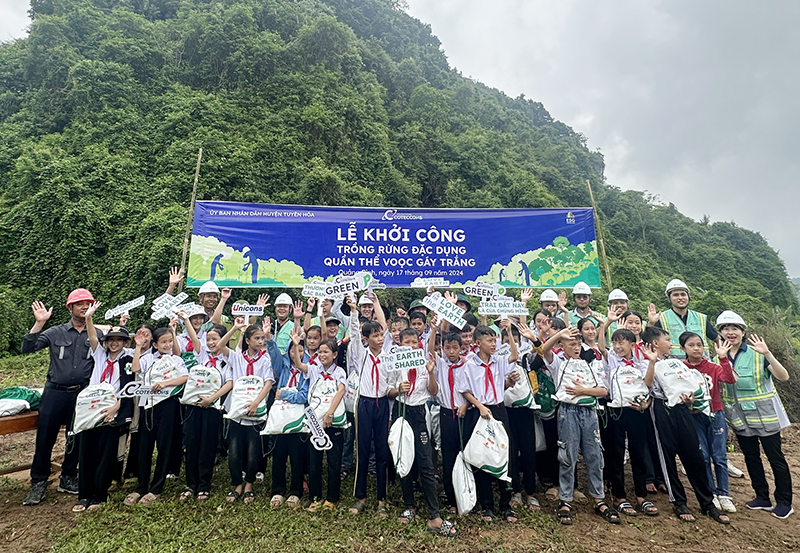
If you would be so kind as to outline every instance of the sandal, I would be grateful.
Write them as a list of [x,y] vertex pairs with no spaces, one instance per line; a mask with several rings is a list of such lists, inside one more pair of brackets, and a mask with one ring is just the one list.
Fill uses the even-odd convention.
[[620,516],[618,512],[614,509],[609,506],[605,501],[601,501],[596,503],[594,509],[596,514],[597,514],[603,518],[608,522],[614,524],[620,524]]
[[556,512],[558,520],[562,525],[573,525],[572,514],[573,507],[567,502],[561,501],[558,508],[557,512]]
[[483,522],[488,523],[492,523],[494,519],[493,511],[489,509],[486,509],[482,511],[482,518]]
[[123,502],[123,505],[130,506],[135,504],[138,503],[139,499],[141,498],[141,494],[137,492],[133,492],[127,496]]
[[152,503],[157,500],[158,500],[159,496],[150,492],[144,496],[139,500],[139,504],[146,505],[148,505]]
[[102,506],[102,503],[101,503],[97,501],[92,501],[85,510],[90,511],[98,509]]
[[522,495],[521,493],[517,492],[518,493],[513,493],[511,499],[509,503],[510,507],[513,509],[517,508],[521,506],[523,502]]
[[440,527],[434,527],[428,526],[427,531],[436,535],[449,538],[453,538],[457,536],[459,532],[458,530],[452,522],[443,519]]
[[198,492],[197,496],[196,497],[197,501],[201,501],[200,502],[208,500],[210,495],[209,492]]
[[527,505],[530,510],[538,511],[541,507],[539,502],[537,498],[533,496],[528,496],[527,501]]
[[638,505],[639,510],[644,514],[648,516],[655,516],[659,515],[659,511],[655,505],[652,502],[645,500]]
[[306,509],[308,512],[315,513],[323,507],[324,503],[321,499],[320,500],[312,501],[310,505]]
[[411,509],[405,509],[401,514],[398,521],[402,524],[408,524],[415,519],[415,512]]
[[72,512],[76,513],[85,511],[88,507],[90,503],[89,500],[83,499],[85,500],[80,500],[73,506],[72,511]]
[[448,513],[451,515],[457,515],[458,513],[458,508],[454,506],[450,506],[448,509]]
[[682,522],[692,523],[696,521],[696,519],[693,514],[690,510],[686,505],[675,505],[673,508],[674,513],[678,518]]
[[300,499],[299,497],[295,495],[291,495],[286,501],[287,506],[293,509],[293,510],[297,510],[300,506]]
[[187,490],[183,492],[182,492],[179,497],[179,501],[183,502],[191,498],[193,498],[194,494],[191,490]]
[[624,500],[614,505],[614,507],[618,512],[623,514],[627,516],[634,517],[638,516],[638,512],[628,500]]
[[277,494],[271,498],[270,502],[270,506],[273,507],[280,507],[285,501],[285,500],[284,496]]
[[380,518],[384,519],[388,518],[388,512],[387,508],[385,504],[381,505],[379,504],[377,509],[377,513]]
[[349,510],[349,514],[357,515],[361,513],[365,509],[366,505],[366,501],[363,499],[357,499]]
[[701,510],[701,513],[708,516],[718,523],[725,525],[730,525],[730,518],[724,513],[719,510],[719,509],[712,505],[706,510]]
[[508,508],[510,509],[505,510],[504,515],[503,515],[507,523],[515,523],[518,521],[518,517],[516,512],[512,509]]
[[250,491],[245,491],[243,495],[243,503],[248,504],[254,502],[255,498],[255,494],[252,490]]
[[233,503],[237,501],[238,501],[241,496],[240,492],[239,492],[235,490],[231,490],[226,496],[226,501],[229,503]]

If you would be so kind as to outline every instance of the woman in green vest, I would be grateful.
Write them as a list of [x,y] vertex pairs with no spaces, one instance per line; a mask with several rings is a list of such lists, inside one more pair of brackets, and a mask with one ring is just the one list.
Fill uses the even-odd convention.
[[[723,338],[732,344],[728,357],[738,377],[736,384],[721,384],[722,399],[727,421],[735,433],[745,458],[746,465],[756,497],[746,503],[747,508],[771,511],[776,518],[785,519],[793,513],[791,473],[781,448],[781,430],[788,427],[790,423],[773,383],[773,378],[782,381],[789,380],[789,373],[770,351],[763,339],[753,334],[748,339],[749,344],[744,341],[747,326],[742,318],[732,311],[725,311],[717,318],[717,327]],[[759,442],[767,457],[774,476],[776,506],[772,505],[769,495],[769,488],[761,458]]]

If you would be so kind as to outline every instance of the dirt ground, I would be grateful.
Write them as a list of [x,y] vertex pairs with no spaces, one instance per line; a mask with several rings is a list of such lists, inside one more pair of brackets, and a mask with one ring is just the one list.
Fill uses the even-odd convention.
[[[800,549],[800,513],[782,521],[763,511],[748,511],[743,504],[753,496],[747,476],[739,479],[731,478],[731,494],[739,511],[732,516],[732,524],[726,528],[698,515],[698,521],[692,524],[682,523],[673,516],[666,495],[651,496],[662,513],[657,517],[623,518],[623,523],[613,527],[591,513],[590,505],[579,505],[574,526],[560,529],[565,543],[578,550],[616,552],[666,551],[727,553],[742,551],[794,551]],[[55,492],[57,480],[49,487],[45,503],[35,507],[25,507],[21,505],[29,484],[28,471],[0,477],[0,551],[7,553],[36,553],[48,551],[54,536],[71,526],[74,515],[70,512],[76,497]],[[35,431],[0,438],[0,467],[29,462],[32,457]],[[479,529],[479,535],[497,534],[509,551],[530,551],[530,543],[525,543],[522,528],[496,523],[490,527]],[[800,481],[800,425],[796,424],[783,433],[784,449],[795,483]],[[744,469],[744,461],[739,450],[729,453],[729,457],[737,467]],[[53,461],[57,463],[63,458],[64,441],[62,436],[56,446]],[[546,500],[543,494],[539,496],[545,513],[553,513],[556,505]],[[474,528],[464,528],[463,538],[476,536]],[[690,493],[690,508],[697,512],[697,505]],[[765,459],[768,477],[772,476]],[[683,482],[689,491],[688,482]],[[476,543],[476,552],[481,547]]]

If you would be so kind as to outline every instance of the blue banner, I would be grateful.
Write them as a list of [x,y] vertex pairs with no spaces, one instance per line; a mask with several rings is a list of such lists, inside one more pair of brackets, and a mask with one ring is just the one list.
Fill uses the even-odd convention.
[[187,277],[189,286],[197,287],[212,279],[221,287],[301,287],[316,280],[332,281],[337,276],[368,272],[381,283],[391,287],[409,287],[415,278],[442,278],[455,287],[477,282],[498,283],[506,287],[569,287],[582,280],[592,287],[601,286],[592,209],[585,208],[563,209],[469,209],[365,208],[276,205],[202,201],[196,203]]

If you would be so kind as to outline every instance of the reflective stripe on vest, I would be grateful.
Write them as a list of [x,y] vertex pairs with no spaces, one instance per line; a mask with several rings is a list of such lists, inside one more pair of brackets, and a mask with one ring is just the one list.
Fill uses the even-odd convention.
[[764,357],[750,347],[739,352],[733,365],[738,377],[737,384],[727,384],[721,383],[721,396],[725,410],[725,415],[732,428],[741,432],[747,427],[772,432],[780,431],[779,416],[775,409],[773,400],[776,394],[774,387],[764,367]]
[[679,345],[679,338],[682,333],[688,331],[696,333],[703,339],[704,345],[704,358],[710,359],[709,341],[706,335],[707,319],[707,315],[690,310],[687,313],[687,322],[685,325],[678,315],[671,309],[661,313],[660,320],[662,328],[669,333],[672,345],[671,356],[681,359],[685,359],[686,355]]

